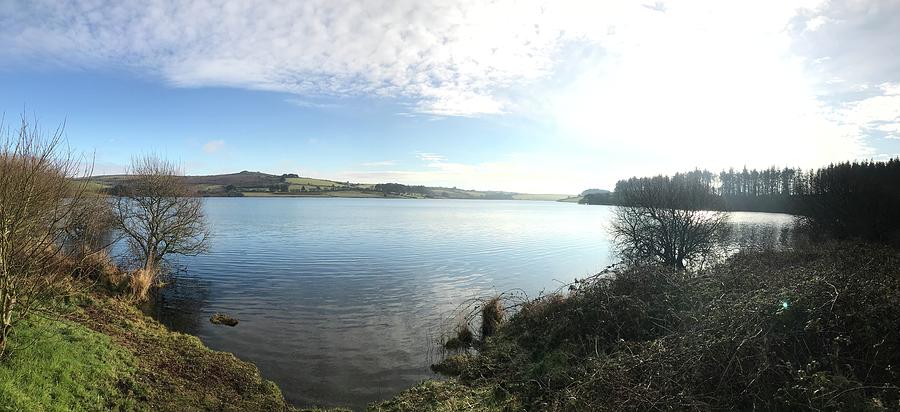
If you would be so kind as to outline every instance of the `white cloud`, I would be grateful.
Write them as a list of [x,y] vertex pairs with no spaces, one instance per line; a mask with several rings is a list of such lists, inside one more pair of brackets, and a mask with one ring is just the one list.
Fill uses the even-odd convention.
[[321,102],[302,99],[296,98],[289,98],[284,100],[296,106],[304,108],[329,109],[337,108],[342,106],[340,104],[325,102]]
[[813,31],[817,30],[828,22],[829,20],[827,17],[819,15],[810,19],[806,21],[805,27],[807,31]]
[[505,105],[504,90],[514,84],[532,81],[546,75],[555,64],[555,53],[562,42],[592,37],[596,31],[604,32],[608,15],[620,13],[627,1],[616,1],[601,7],[589,1],[567,4],[547,0],[513,1],[380,0],[376,1],[331,0],[255,2],[247,1],[211,1],[104,2],[75,0],[66,2],[31,1],[4,8],[0,36],[0,56],[9,62],[33,59],[64,66],[129,68],[158,75],[172,84],[185,87],[224,86],[288,92],[304,95],[354,96],[361,95],[409,98],[418,111],[447,115],[468,115],[502,112]]
[[213,154],[218,152],[225,147],[225,140],[212,140],[205,143],[202,147],[203,151],[208,154]]
[[[900,13],[900,3],[895,0],[856,0],[852,1],[827,1],[801,11],[788,26],[789,32],[793,35],[791,49],[794,53],[807,59],[811,75],[818,73],[825,79],[841,79],[822,92],[844,92],[842,86],[852,90],[859,85],[876,85],[886,82],[900,82],[900,56],[893,51],[900,49],[900,27],[897,23],[897,18]],[[816,30],[807,30],[810,24],[817,26]],[[827,22],[819,25],[818,20]]]
[[885,83],[881,85],[879,94],[846,104],[844,109],[840,111],[840,120],[849,125],[858,129],[860,134],[879,134],[886,138],[900,139],[900,84]]
[[[0,8],[0,66],[37,62],[75,67],[126,69],[159,76],[170,84],[183,87],[223,86],[293,93],[290,103],[305,107],[328,107],[344,96],[363,96],[388,99],[409,105],[402,115],[463,116],[505,114],[541,119],[553,125],[546,139],[570,137],[594,150],[591,154],[620,173],[642,174],[702,167],[791,165],[810,166],[874,154],[867,141],[872,137],[897,137],[900,129],[900,57],[899,2],[888,0],[832,1],[820,0],[723,2],[719,0],[640,2],[631,1],[481,0],[328,0],[256,2],[174,1],[127,3],[80,0],[61,2],[40,0]],[[507,161],[481,164],[456,164],[435,153],[416,154],[429,168],[408,176],[468,176],[481,172],[503,182],[500,165],[541,180],[521,164]],[[586,172],[561,164],[575,176]]]
[[543,159],[540,163],[542,167],[534,167],[538,162],[532,157],[517,158],[507,157],[500,161],[469,164],[448,161],[442,156],[427,164],[424,170],[343,171],[337,174],[339,180],[374,183],[385,182],[395,182],[412,185],[421,185],[451,187],[479,190],[502,190],[529,193],[578,193],[586,187],[597,184],[596,175],[588,174],[572,165],[559,164]]
[[445,161],[447,159],[443,156],[435,153],[419,152],[415,154],[419,159],[431,163],[440,163]]
[[392,166],[396,165],[396,161],[390,160],[386,160],[384,161],[366,162],[361,164],[362,166],[367,167],[383,167]]

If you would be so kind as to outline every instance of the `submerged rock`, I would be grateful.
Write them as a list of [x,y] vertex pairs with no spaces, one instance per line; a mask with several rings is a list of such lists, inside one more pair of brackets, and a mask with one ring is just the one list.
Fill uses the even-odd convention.
[[232,317],[225,314],[216,313],[210,318],[210,322],[217,325],[225,325],[233,327],[237,325],[239,321],[235,318]]

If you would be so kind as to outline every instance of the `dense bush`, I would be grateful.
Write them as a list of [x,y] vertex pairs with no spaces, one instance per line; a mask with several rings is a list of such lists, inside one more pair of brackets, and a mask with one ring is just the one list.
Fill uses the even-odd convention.
[[495,398],[492,402],[521,404],[531,410],[711,410],[715,409],[810,410],[874,410],[899,408],[897,366],[900,360],[900,260],[894,251],[870,246],[840,244],[811,251],[740,253],[722,264],[695,275],[686,275],[662,268],[627,268],[577,283],[570,293],[550,295],[527,303],[488,339],[481,351],[447,359],[442,370],[456,376],[461,383]]

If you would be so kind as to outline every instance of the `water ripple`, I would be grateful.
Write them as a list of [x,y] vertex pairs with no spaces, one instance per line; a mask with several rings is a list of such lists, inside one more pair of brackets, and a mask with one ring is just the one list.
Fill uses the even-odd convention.
[[[520,287],[530,294],[559,287],[560,283],[598,271],[610,263],[609,241],[604,229],[610,208],[551,202],[352,199],[254,199],[206,198],[204,207],[214,236],[211,254],[180,260],[189,269],[166,293],[162,319],[174,327],[199,336],[214,349],[230,351],[257,364],[266,378],[277,381],[288,400],[299,406],[348,406],[359,408],[372,401],[385,398],[430,376],[428,358],[445,316],[466,299]],[[205,320],[214,312],[226,312],[241,320],[236,328],[215,327]],[[742,217],[741,224],[771,221],[766,216]]]

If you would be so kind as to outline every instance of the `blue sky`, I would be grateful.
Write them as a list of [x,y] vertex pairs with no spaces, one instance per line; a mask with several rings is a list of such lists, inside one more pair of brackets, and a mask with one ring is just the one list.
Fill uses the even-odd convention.
[[188,174],[206,174],[253,170],[367,182],[396,182],[516,191],[576,193],[588,187],[610,187],[621,177],[704,168],[788,166],[812,167],[835,161],[900,155],[900,55],[899,4],[888,1],[829,2],[818,0],[767,2],[499,1],[495,2],[314,0],[302,2],[194,2],[156,1],[139,5],[97,1],[6,1],[0,1],[0,105],[8,126],[23,113],[50,128],[65,120],[68,143],[77,150],[94,153],[97,173],[123,172],[133,154],[155,152],[180,162]]
[[113,72],[74,70],[43,70],[30,73],[4,73],[0,86],[4,91],[1,100],[9,121],[17,121],[23,110],[45,128],[66,122],[66,134],[70,144],[83,151],[95,151],[98,173],[123,171],[132,155],[149,152],[158,153],[181,162],[189,173],[225,173],[243,170],[258,170],[273,173],[295,172],[331,177],[354,171],[418,168],[439,157],[444,160],[451,158],[470,163],[481,163],[516,154],[519,150],[552,152],[556,149],[541,137],[539,124],[529,126],[511,121],[509,117],[473,117],[400,115],[405,109],[401,103],[381,98],[324,98],[300,102],[290,94],[219,87],[187,88],[170,87],[152,80]]

